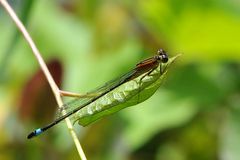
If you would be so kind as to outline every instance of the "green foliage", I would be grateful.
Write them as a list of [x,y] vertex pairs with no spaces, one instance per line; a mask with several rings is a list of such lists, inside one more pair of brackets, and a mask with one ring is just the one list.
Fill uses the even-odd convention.
[[[63,89],[75,92],[84,93],[102,84],[107,81],[124,73],[141,60],[154,54],[158,48],[163,48],[171,55],[183,54],[176,64],[172,65],[170,72],[158,91],[151,97],[142,103],[100,120],[89,126],[80,129],[79,136],[88,159],[165,159],[174,159],[178,160],[187,159],[225,159],[236,160],[240,158],[239,151],[239,125],[240,73],[240,47],[239,43],[240,31],[240,7],[238,2],[233,0],[201,0],[195,1],[187,0],[107,1],[43,1],[35,1],[31,7],[23,11],[29,14],[26,19],[28,23],[27,28],[46,61],[50,61],[54,58],[59,60],[64,68]],[[73,159],[78,157],[64,124],[60,125],[30,143],[25,138],[28,132],[37,126],[33,118],[27,121],[19,118],[19,114],[23,112],[30,114],[26,108],[19,106],[19,101],[26,84],[37,71],[39,67],[24,39],[20,38],[18,44],[12,47],[11,57],[7,60],[4,55],[9,43],[15,43],[11,38],[16,28],[1,6],[0,25],[0,62],[7,62],[1,70],[5,72],[0,74],[0,78],[5,80],[0,82],[0,130],[0,146],[1,152],[0,159],[55,159]],[[28,99],[34,101],[34,95],[30,93]],[[43,95],[41,100],[46,101]],[[38,83],[31,87],[37,87]],[[76,124],[75,129],[80,128]],[[44,110],[40,115],[45,114]]]
[[[74,121],[78,121],[79,125],[86,126],[95,121],[107,115],[115,113],[124,108],[135,105],[144,101],[153,95],[162,83],[170,66],[175,60],[179,56],[176,56],[169,59],[167,63],[162,64],[160,63],[158,67],[152,71],[150,75],[145,75],[146,73],[142,74],[142,75],[116,87],[116,88],[102,96],[88,105],[81,109],[75,114],[72,116]],[[107,82],[103,87],[100,87],[100,89],[93,92],[105,92],[110,89],[117,84],[122,80],[125,80],[125,78],[129,78],[128,76],[132,74],[130,70],[129,74],[127,74],[114,81]],[[65,111],[70,112],[89,101],[84,100],[80,99],[78,100],[74,100],[74,103],[70,103],[66,106]],[[161,73],[160,71],[161,68]]]

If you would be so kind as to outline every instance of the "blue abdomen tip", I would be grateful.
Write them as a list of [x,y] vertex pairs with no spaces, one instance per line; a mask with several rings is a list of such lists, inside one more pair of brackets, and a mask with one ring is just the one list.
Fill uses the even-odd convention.
[[29,139],[30,139],[42,133],[44,131],[40,128],[38,129],[37,129],[29,134],[27,137]]
[[38,128],[40,129],[36,129],[35,132],[35,134],[36,136],[42,133],[42,129]]

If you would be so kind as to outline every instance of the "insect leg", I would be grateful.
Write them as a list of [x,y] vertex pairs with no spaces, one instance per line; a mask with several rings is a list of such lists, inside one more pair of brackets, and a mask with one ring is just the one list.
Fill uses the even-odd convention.
[[143,78],[146,78],[144,77],[148,76],[158,67],[156,67],[152,68],[149,72],[146,73],[140,78],[139,83],[140,83],[139,87],[139,91],[137,92],[139,92],[138,96],[137,100],[138,98],[137,102],[138,104],[140,96],[141,87],[142,83],[141,85]]

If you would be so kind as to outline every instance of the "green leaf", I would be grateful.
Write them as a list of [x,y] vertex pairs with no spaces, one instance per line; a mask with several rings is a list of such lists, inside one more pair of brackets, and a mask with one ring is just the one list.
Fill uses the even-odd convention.
[[[166,74],[169,68],[179,55],[169,59],[168,63],[163,64],[163,73],[160,73],[160,65],[149,75],[145,76],[144,74],[138,77],[123,84],[91,103],[87,106],[81,109],[75,114],[71,117],[74,121],[78,121],[79,124],[85,126],[95,121],[100,118],[104,117],[104,116],[112,114],[124,108],[135,105],[144,101],[153,95],[160,86],[163,80],[166,76]],[[73,104],[70,103],[68,108],[70,108],[78,106],[85,102],[84,100],[79,100],[81,101],[77,101]],[[146,76],[143,78],[141,77]]]

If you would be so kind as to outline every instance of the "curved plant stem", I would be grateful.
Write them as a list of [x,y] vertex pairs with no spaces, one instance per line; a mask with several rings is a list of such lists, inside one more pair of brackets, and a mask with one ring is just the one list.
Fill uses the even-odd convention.
[[[33,52],[42,70],[46,77],[48,82],[50,85],[55,97],[58,104],[59,108],[63,105],[63,102],[61,98],[61,93],[58,87],[52,77],[42,57],[40,53],[29,34],[26,29],[21,22],[11,7],[6,0],[0,0],[0,2],[10,16],[12,20],[13,20],[20,31],[23,35]],[[70,120],[67,117],[65,120],[70,133],[72,137],[79,154],[81,159],[83,160],[87,159],[86,158],[81,146]]]
[[84,98],[90,98],[95,97],[101,94],[102,93],[91,93],[81,94],[67,91],[59,90],[59,91],[62,97],[63,96],[71,97]]

